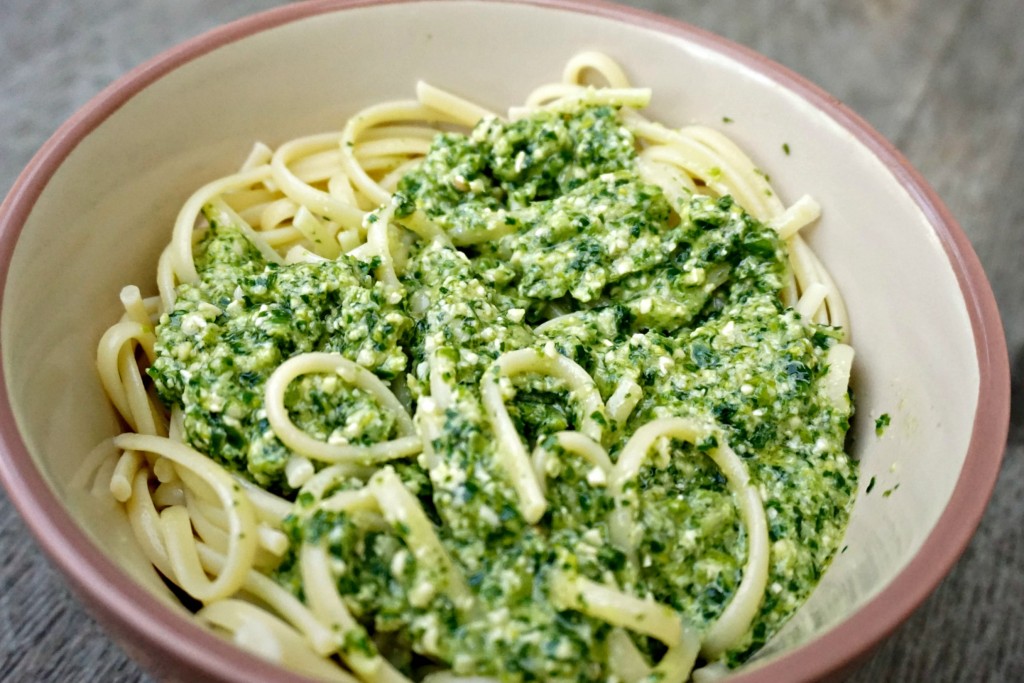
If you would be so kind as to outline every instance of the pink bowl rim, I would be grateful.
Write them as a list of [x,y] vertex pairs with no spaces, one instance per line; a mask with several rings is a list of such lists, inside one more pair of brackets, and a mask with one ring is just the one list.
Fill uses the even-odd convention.
[[[960,226],[927,182],[891,144],[844,104],[801,76],[749,49],[680,21],[599,0],[489,0],[599,16],[664,33],[710,49],[755,70],[799,96],[846,129],[879,158],[920,208],[941,242],[957,278],[967,308],[977,352],[980,392],[966,460],[949,502],[919,551],[888,586],[842,623],[805,644],[731,679],[734,683],[815,681],[841,674],[868,653],[912,613],[939,584],[959,558],[981,520],[1000,469],[1009,425],[1010,379],[1007,348],[996,302],[979,260]],[[79,594],[103,621],[130,635],[136,653],[150,652],[150,662],[169,659],[210,680],[238,683],[259,680],[298,683],[307,679],[251,656],[172,610],[134,581],[111,559],[99,551],[59,503],[33,461],[19,433],[8,394],[4,368],[0,367],[0,478],[16,508],[45,551]],[[170,49],[128,72],[93,98],[56,131],[25,168],[0,207],[0,281],[5,285],[17,240],[35,202],[65,158],[90,132],[151,83],[206,53],[265,30],[320,14],[380,5],[411,4],[430,0],[312,0],[259,13],[219,27]]]

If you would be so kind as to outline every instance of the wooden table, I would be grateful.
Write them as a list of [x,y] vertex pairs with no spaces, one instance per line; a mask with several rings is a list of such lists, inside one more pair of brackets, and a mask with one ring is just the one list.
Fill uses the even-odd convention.
[[[679,18],[754,48],[816,82],[861,114],[909,158],[942,196],[971,239],[989,275],[1003,314],[1013,369],[1015,399],[1019,397],[1024,359],[1024,266],[1024,4],[1016,0],[635,0],[629,4]],[[165,48],[223,22],[283,2],[272,0],[154,0],[143,4],[120,0],[0,0],[0,191],[5,193],[32,154],[68,115],[120,74]],[[969,681],[1024,681],[1024,411],[1014,409],[1006,460],[989,510],[963,558],[933,596],[877,651],[852,680],[946,683]],[[0,681],[149,681],[85,613],[44,558],[4,494],[0,493]]]

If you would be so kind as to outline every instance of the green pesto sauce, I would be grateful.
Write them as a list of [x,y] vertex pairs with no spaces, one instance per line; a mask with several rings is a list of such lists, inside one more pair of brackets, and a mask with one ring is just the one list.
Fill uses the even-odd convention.
[[887,413],[882,413],[875,421],[875,430],[876,436],[881,437],[885,432],[891,423],[891,416]]
[[[404,370],[407,360],[398,342],[412,322],[399,305],[393,304],[373,274],[375,264],[362,263],[345,256],[328,263],[284,265],[268,263],[236,227],[214,223],[195,249],[199,283],[179,285],[174,309],[163,316],[157,328],[157,358],[148,371],[163,402],[182,407],[186,437],[194,446],[231,469],[250,476],[255,482],[280,492],[284,487],[284,465],[292,454],[273,434],[266,417],[263,398],[266,381],[275,368],[290,357],[303,352],[335,351],[388,379]],[[289,387],[285,403],[295,424],[320,439],[367,444],[393,436],[394,421],[364,392],[334,378],[311,376],[300,378]]]
[[[315,511],[315,500],[300,496],[287,528],[294,542],[325,542],[333,559],[338,591],[366,631],[347,636],[345,649],[383,652],[409,674],[421,675],[432,666],[509,681],[606,681],[608,626],[575,612],[557,610],[548,598],[547,577],[554,569],[567,570],[670,605],[701,632],[721,614],[741,580],[748,539],[725,479],[701,448],[670,442],[654,450],[639,475],[638,561],[633,563],[611,543],[607,521],[614,502],[586,463],[546,441],[555,432],[580,426],[569,388],[550,378],[518,378],[507,406],[528,448],[548,443],[547,513],[537,526],[519,516],[516,495],[497,464],[495,439],[481,402],[479,384],[489,365],[504,352],[523,348],[556,349],[590,372],[606,401],[625,377],[638,383],[644,396],[623,425],[609,424],[604,445],[614,461],[636,428],[657,417],[688,416],[715,422],[745,463],[765,502],[771,545],[769,585],[751,630],[727,658],[731,665],[747,660],[807,597],[839,547],[857,486],[857,465],[842,450],[853,405],[830,403],[822,382],[837,331],[805,320],[779,303],[787,261],[784,243],[730,200],[694,196],[672,205],[658,188],[639,178],[632,138],[611,107],[537,115],[511,123],[485,120],[469,135],[441,134],[420,167],[399,185],[397,223],[418,210],[453,235],[482,235],[466,248],[413,242],[401,279],[400,296],[391,296],[373,276],[376,266],[345,257],[323,264],[267,264],[235,227],[214,224],[196,249],[200,282],[179,287],[177,304],[158,326],[157,360],[150,370],[162,399],[184,410],[187,439],[225,465],[286,496],[282,469],[290,454],[267,427],[261,389],[277,364],[302,351],[336,350],[387,380],[404,377],[414,408],[429,392],[431,358],[452,398],[429,445],[437,461],[395,462],[395,470],[425,508],[450,556],[477,598],[478,611],[462,615],[444,594],[440,568],[417,561],[406,542],[409,528],[366,524],[343,513]],[[313,376],[292,383],[287,402],[297,424],[319,438],[364,443],[393,437],[395,423],[368,397],[336,380]],[[301,596],[299,559],[291,553],[274,576]],[[656,659],[665,647],[636,636],[639,649]],[[336,481],[335,489],[361,487],[363,479]]]

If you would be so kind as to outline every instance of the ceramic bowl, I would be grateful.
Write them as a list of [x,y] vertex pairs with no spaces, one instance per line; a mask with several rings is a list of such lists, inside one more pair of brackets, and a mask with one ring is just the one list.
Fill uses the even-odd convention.
[[[808,602],[754,660],[735,673],[735,681],[806,681],[839,675],[904,620],[950,569],[979,522],[998,470],[1007,432],[1009,399],[1007,353],[996,307],[981,267],[965,236],[933,192],[898,152],[852,112],[813,85],[757,54],[678,22],[598,2],[540,0],[519,2],[315,2],[292,5],[225,26],[173,49],[121,78],[71,118],[34,157],[0,211],[3,394],[0,398],[1,474],[10,496],[43,546],[80,596],[131,652],[159,676],[184,680],[302,680],[200,628],[148,568],[119,509],[71,490],[70,477],[92,446],[119,429],[92,365],[98,336],[119,314],[118,290],[127,283],[152,286],[157,257],[180,205],[195,187],[236,168],[256,139],[272,142],[339,127],[349,114],[372,102],[411,96],[416,79],[425,79],[498,109],[520,102],[535,85],[557,79],[566,60],[581,49],[601,49],[622,64],[634,83],[654,88],[651,116],[676,125],[698,122],[724,128],[771,176],[784,202],[810,193],[824,208],[823,218],[806,235],[846,296],[857,357],[853,379],[858,404],[851,444],[861,468],[861,487],[842,551]],[[892,416],[889,430],[877,437],[874,420],[884,412]]]

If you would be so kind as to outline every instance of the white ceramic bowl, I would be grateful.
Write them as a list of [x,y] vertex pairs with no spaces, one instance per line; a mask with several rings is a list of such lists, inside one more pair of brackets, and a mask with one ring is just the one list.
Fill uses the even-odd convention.
[[[270,142],[339,127],[346,116],[371,102],[409,96],[420,77],[499,109],[520,101],[534,85],[556,79],[565,60],[582,49],[600,49],[621,62],[634,82],[654,88],[652,115],[665,122],[719,124],[729,116],[728,133],[770,173],[785,202],[810,193],[824,208],[824,217],[807,235],[847,298],[857,359],[853,381],[857,397],[853,450],[861,462],[862,483],[845,546],[811,599],[735,680],[804,681],[834,675],[848,667],[906,618],[953,565],[981,517],[996,476],[1007,432],[1009,399],[1007,353],[995,303],[975,254],[948,212],[909,164],[858,117],[808,82],[754,53],[674,21],[602,3],[544,0],[524,2],[312,2],[290,6],[226,26],[172,50],[132,72],[99,95],[58,131],[27,167],[0,210],[0,275],[2,282],[1,478],[32,530],[81,596],[128,648],[159,674],[189,680],[299,680],[199,628],[150,571],[117,509],[75,494],[67,484],[81,457],[119,427],[98,383],[93,365],[97,337],[118,314],[117,292],[125,283],[152,284],[156,260],[179,206],[195,187],[236,167],[256,138]],[[874,434],[874,418],[890,413],[893,424],[881,438]]]

